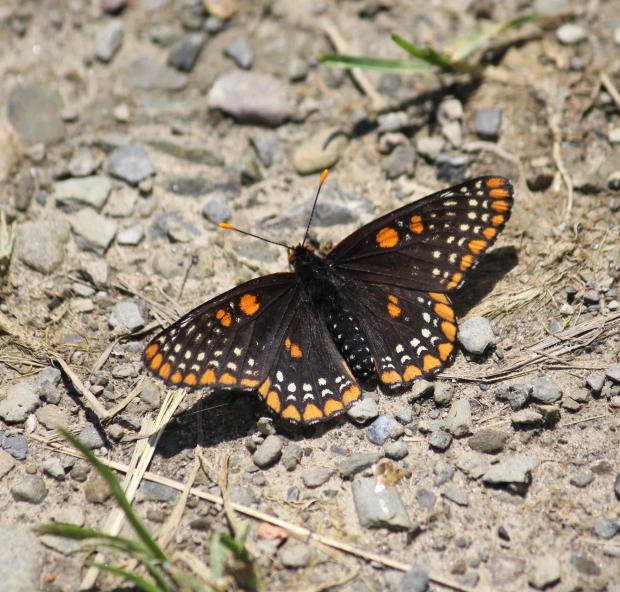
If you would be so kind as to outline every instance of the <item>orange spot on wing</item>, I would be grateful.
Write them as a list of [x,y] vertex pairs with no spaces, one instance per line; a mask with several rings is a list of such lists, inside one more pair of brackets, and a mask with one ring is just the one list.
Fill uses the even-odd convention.
[[225,327],[229,327],[232,323],[232,317],[230,313],[222,309],[219,309],[216,313],[216,319],[218,319],[219,320],[221,325]]
[[492,177],[488,179],[487,179],[485,183],[488,188],[494,188],[501,187],[505,185],[505,181],[503,178],[499,177]]
[[392,318],[396,318],[399,317],[402,312],[402,309],[398,306],[394,304],[389,302],[387,305],[387,309],[388,313]]
[[170,380],[175,384],[177,384],[182,381],[183,375],[178,371],[177,371],[171,376]]
[[510,196],[510,194],[508,190],[504,188],[494,188],[489,191],[489,196],[495,199],[502,198],[506,198]]
[[453,322],[445,321],[441,323],[441,329],[443,333],[449,341],[454,341],[456,336],[456,326]]
[[300,358],[303,356],[303,352],[301,348],[296,344],[291,341],[288,336],[285,340],[284,345],[285,349],[289,352],[292,358]]
[[410,381],[422,375],[421,370],[417,366],[413,365],[408,365],[405,369],[404,374],[403,372],[403,377],[405,381]]
[[428,295],[433,299],[438,302],[440,302],[444,304],[450,304],[450,300],[449,299],[445,294],[441,293],[432,292],[428,292]]
[[360,388],[356,385],[352,385],[342,393],[342,397],[343,403],[346,405],[358,399],[361,394]]
[[279,413],[281,408],[281,403],[279,395],[276,391],[272,390],[268,394],[266,398],[266,403],[274,412]]
[[243,378],[240,382],[241,385],[253,388],[257,386],[259,386],[258,385],[260,381],[258,380],[253,379]]
[[504,213],[508,211],[510,208],[510,203],[506,201],[499,200],[497,201],[493,201],[490,205],[491,209],[500,213]]
[[400,374],[394,370],[388,370],[390,371],[385,371],[381,373],[380,378],[381,381],[386,384],[393,384],[397,383],[402,382],[402,378]]
[[454,310],[450,306],[440,303],[439,303],[434,306],[434,311],[442,318],[450,321],[454,321]]
[[164,363],[159,370],[159,376],[165,380],[169,378],[171,371],[171,367],[170,363]]
[[192,373],[188,373],[183,380],[184,384],[189,385],[187,386],[192,386],[196,385],[197,381],[197,379],[196,374]]
[[268,377],[260,386],[258,390],[258,391],[264,398],[268,396],[269,390],[271,383],[271,381]]
[[491,222],[494,226],[498,226],[502,224],[506,218],[502,215],[497,214],[499,215],[496,215],[491,218]]
[[293,421],[300,421],[301,417],[299,411],[291,404],[290,404],[282,411],[281,416],[286,419]]
[[146,359],[149,360],[154,357],[157,352],[159,349],[159,345],[157,344],[151,344],[146,349],[144,354]]
[[244,314],[251,316],[255,314],[259,309],[260,305],[257,301],[256,295],[248,293],[243,295],[240,299],[239,303],[239,307]]
[[312,421],[323,417],[323,413],[315,404],[309,403],[305,408],[303,414],[303,419],[306,421]]
[[451,279],[447,286],[448,289],[452,289],[458,286],[458,285],[462,279],[463,275],[462,273],[458,272],[457,272],[453,274]]
[[474,261],[474,259],[472,255],[468,254],[462,257],[460,264],[460,269],[461,271],[465,271],[471,267]]
[[485,249],[488,244],[487,241],[477,239],[470,241],[468,244],[468,248],[475,254],[479,254]]
[[376,241],[379,247],[384,248],[391,248],[397,245],[399,240],[398,232],[394,228],[388,227],[384,227],[377,233],[376,237]]
[[157,370],[160,366],[163,360],[163,356],[160,352],[160,354],[158,354],[151,360],[150,365],[151,369],[153,370]]
[[439,355],[442,361],[443,361],[447,360],[452,351],[453,351],[454,347],[451,343],[443,343],[438,346]]
[[486,227],[482,232],[486,239],[491,240],[496,236],[497,232],[496,228],[490,227]]
[[424,372],[428,372],[441,365],[441,361],[437,358],[429,354],[424,356],[423,364],[423,368]]
[[220,376],[219,382],[223,384],[228,385],[236,384],[238,379],[229,373],[225,373]]
[[330,399],[326,401],[323,411],[325,415],[328,416],[333,414],[345,408],[341,402],[334,399]]
[[216,382],[216,377],[215,373],[213,369],[207,369],[202,375],[200,379],[200,383],[201,385],[208,384],[212,384]]
[[424,232],[424,226],[422,223],[422,217],[418,215],[411,216],[409,228],[412,232],[416,234],[420,234]]

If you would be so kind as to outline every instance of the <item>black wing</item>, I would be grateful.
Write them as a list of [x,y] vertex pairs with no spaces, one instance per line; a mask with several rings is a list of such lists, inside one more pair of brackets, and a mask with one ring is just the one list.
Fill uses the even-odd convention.
[[346,278],[424,291],[446,292],[460,287],[467,271],[475,266],[483,254],[495,240],[509,219],[513,202],[513,190],[510,180],[501,177],[488,176],[477,178],[425,197],[377,219],[349,235],[330,252],[328,256],[340,273]]

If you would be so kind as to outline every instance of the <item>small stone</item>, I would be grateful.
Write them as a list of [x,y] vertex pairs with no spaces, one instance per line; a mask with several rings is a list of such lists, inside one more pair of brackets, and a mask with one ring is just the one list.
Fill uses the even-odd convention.
[[593,290],[588,290],[583,294],[582,298],[584,303],[588,305],[598,305],[600,298],[599,291],[591,289]]
[[123,186],[112,193],[107,203],[105,212],[108,216],[116,218],[125,218],[130,216],[133,214],[138,198],[135,190],[127,186]]
[[543,415],[537,411],[532,409],[523,409],[512,414],[510,418],[513,426],[519,428],[528,428],[541,426],[544,422]]
[[411,146],[402,145],[396,147],[387,158],[383,161],[382,166],[387,179],[395,179],[403,175],[413,176],[415,171],[416,153],[415,149]]
[[92,175],[100,164],[100,160],[96,158],[92,151],[87,146],[82,146],[76,150],[69,163],[69,172],[72,177],[88,177]]
[[305,567],[310,563],[311,547],[308,545],[296,542],[290,542],[285,544],[279,552],[279,556],[283,566],[292,569],[297,569]]
[[561,415],[559,407],[554,405],[541,405],[543,404],[537,406],[537,411],[540,412],[543,417],[543,422],[546,427],[552,427],[558,423],[561,417]]
[[103,254],[107,250],[115,236],[117,228],[116,223],[101,215],[91,208],[84,208],[69,216],[69,222],[78,244],[82,250],[94,252],[98,254]]
[[128,363],[124,363],[113,366],[111,373],[113,378],[118,379],[136,378],[139,372],[134,364]]
[[[14,202],[16,207],[19,211],[26,212],[30,207],[36,187],[35,180],[30,170],[28,169],[23,169],[17,177],[17,189]],[[0,146],[0,162],[1,160],[2,146]]]
[[9,453],[4,450],[0,449],[0,480],[2,480],[14,467],[16,463],[13,457]]
[[45,274],[50,274],[61,266],[65,256],[65,245],[70,237],[69,226],[65,219],[50,216],[51,219],[20,223],[18,229],[15,250],[17,256],[28,267]]
[[437,171],[437,178],[448,183],[455,183],[461,181],[465,178],[468,166],[471,160],[468,155],[459,153],[443,152],[435,159],[435,164]]
[[397,421],[404,425],[407,425],[413,422],[413,411],[411,407],[402,407],[395,412],[394,416]]
[[557,557],[549,555],[539,556],[534,558],[528,576],[528,582],[535,588],[542,590],[560,581],[561,577],[560,563]]
[[245,38],[241,38],[226,46],[224,50],[225,55],[233,59],[240,68],[246,70],[251,69],[254,57],[252,49],[247,39]]
[[520,494],[524,494],[531,482],[533,469],[537,467],[539,463],[536,459],[521,457],[515,455],[507,457],[491,467],[483,476],[483,483],[487,485],[505,487]]
[[[167,485],[148,481],[143,481],[140,487],[140,491],[145,500],[166,503],[175,503],[180,493],[177,490]],[[231,500],[237,502],[238,500],[233,498],[233,488],[231,488]]]
[[22,434],[17,434],[6,437],[2,446],[6,452],[8,452],[11,456],[17,460],[24,460],[27,458],[28,450],[28,439]]
[[620,143],[620,127],[614,127],[609,130],[608,134],[608,138],[609,142],[613,144],[617,144]]
[[502,112],[500,108],[493,108],[489,109],[480,109],[475,112],[475,132],[481,139],[495,141],[498,139],[501,122]]
[[479,431],[468,440],[469,447],[476,451],[488,454],[496,454],[503,451],[505,444],[509,437],[508,433],[498,430],[487,428]]
[[107,483],[99,474],[93,474],[86,483],[84,487],[84,496],[88,502],[98,504],[103,504],[110,498],[111,493]]
[[76,178],[58,182],[54,187],[54,196],[58,206],[68,211],[75,211],[83,207],[87,206],[94,209],[99,212],[105,204],[112,188],[111,182],[107,177],[101,176],[91,176],[89,177]]
[[593,528],[594,532],[596,536],[603,539],[608,540],[614,537],[620,530],[620,521],[616,520],[612,520],[607,518],[603,518],[596,521]]
[[330,127],[319,131],[304,142],[295,150],[293,157],[293,165],[299,174],[310,174],[331,167],[336,163],[347,146],[348,142],[346,134],[336,127]]
[[529,400],[531,395],[532,389],[530,382],[523,381],[525,382],[516,383],[509,386],[507,392],[502,392],[498,393],[498,398],[507,400],[512,410],[516,411],[524,407]]
[[301,447],[295,444],[289,444],[285,449],[282,458],[282,463],[287,471],[293,471],[297,466],[300,462],[303,455],[303,451]]
[[12,487],[11,494],[16,501],[21,501],[37,505],[43,502],[47,496],[48,492],[44,479],[35,475],[27,475],[24,479]]
[[350,420],[358,425],[364,425],[370,421],[378,417],[379,413],[378,406],[375,400],[366,396],[365,398],[356,401],[346,412],[347,416]]
[[454,465],[443,460],[438,460],[433,467],[433,472],[435,476],[434,485],[438,487],[450,481],[453,477],[455,473],[455,469]]
[[444,139],[440,136],[422,136],[417,139],[416,144],[416,149],[419,154],[427,160],[433,163],[442,151],[445,145]]
[[438,108],[437,117],[440,123],[443,123],[449,121],[460,120],[463,116],[463,105],[457,98],[447,98],[441,102]]
[[44,459],[41,466],[44,473],[57,480],[61,481],[65,479],[65,473],[63,465],[58,457],[51,457]]
[[123,20],[117,19],[110,21],[102,26],[97,32],[96,36],[95,53],[96,57],[101,61],[105,63],[110,62],[119,50],[122,44],[124,35],[124,25]]
[[95,449],[103,447],[105,443],[101,435],[94,425],[88,423],[83,429],[78,436],[78,438],[82,443],[84,445],[90,449]]
[[142,402],[146,405],[148,409],[155,410],[159,408],[161,400],[161,389],[159,385],[152,381],[148,381],[140,394],[140,398]]
[[126,300],[117,303],[114,308],[108,319],[109,324],[113,328],[120,326],[126,327],[131,333],[143,327],[146,323],[146,321],[142,307],[136,302]]
[[445,498],[460,506],[469,506],[469,498],[468,493],[464,490],[459,488],[453,487],[448,487],[442,494]]
[[570,562],[576,569],[579,573],[589,576],[596,576],[600,575],[601,571],[600,567],[590,558],[586,556],[577,554],[576,553],[571,556]]
[[8,387],[6,395],[0,402],[0,416],[6,423],[22,423],[39,405],[39,397],[32,382],[25,380],[13,384]]
[[581,410],[582,405],[570,397],[565,397],[562,401],[561,405],[563,409],[564,409],[571,413],[575,413]]
[[198,32],[190,32],[178,41],[172,49],[168,58],[168,64],[173,67],[183,72],[189,72],[193,69],[204,46],[206,39],[205,34]]
[[256,133],[251,135],[250,140],[253,147],[259,159],[264,166],[268,168],[272,165],[277,154],[280,150],[280,143],[277,137],[273,135],[269,135],[265,133]]
[[448,449],[452,441],[452,437],[449,433],[442,429],[439,429],[432,432],[429,438],[429,446],[433,449],[439,451],[444,451]]
[[155,174],[155,168],[145,148],[142,144],[138,144],[128,143],[117,148],[111,153],[108,159],[108,170],[110,174],[132,185],[137,185],[145,179]]
[[371,478],[363,478],[353,482],[352,489],[354,503],[360,525],[365,528],[387,528],[391,530],[410,529],[411,524],[404,505],[396,489],[391,486],[386,486]]
[[123,229],[116,234],[116,243],[123,246],[136,246],[144,239],[145,235],[144,229],[141,225],[137,224]]
[[78,463],[71,469],[70,474],[72,479],[78,482],[85,482],[91,470],[90,466],[85,463]]
[[575,474],[569,479],[569,483],[574,486],[579,488],[583,488],[590,484],[594,479],[594,475],[591,470],[585,470]]
[[236,71],[221,75],[213,85],[208,95],[208,104],[211,109],[219,109],[234,117],[238,122],[278,126],[290,118],[293,112],[292,107],[292,101],[287,86],[271,75],[252,72]]
[[312,489],[319,487],[327,482],[333,473],[333,470],[323,467],[313,467],[303,471],[301,476],[304,484],[307,488]]
[[255,465],[262,469],[265,469],[275,464],[280,459],[282,452],[282,441],[277,435],[269,435],[263,442],[252,456],[252,459]]
[[565,23],[556,30],[556,37],[563,45],[575,45],[583,41],[587,38],[587,31],[579,25],[572,23]]
[[473,423],[470,402],[466,399],[458,399],[452,403],[452,404],[446,420],[446,427],[453,436],[459,438],[470,434]]
[[484,317],[477,316],[470,318],[459,324],[458,339],[464,349],[472,355],[484,355],[485,352],[496,345],[496,339],[490,322]]
[[351,479],[356,474],[370,467],[379,461],[382,457],[382,452],[366,452],[362,453],[356,454],[342,461],[339,466],[339,474],[344,479]]
[[609,366],[606,371],[606,377],[610,380],[616,384],[620,384],[620,363],[614,363]]
[[405,574],[394,592],[426,592],[429,588],[429,580],[428,569],[423,565],[417,565],[412,568]]
[[451,146],[455,148],[459,148],[462,144],[463,140],[463,130],[461,121],[453,120],[455,121],[448,121],[442,124],[441,129],[442,133]]
[[4,589],[8,592],[30,592],[41,589],[43,562],[43,549],[36,536],[29,530],[10,525],[2,525],[0,529],[0,580]]
[[231,218],[232,214],[226,195],[222,193],[219,193],[210,198],[206,203],[202,211],[203,217],[216,224],[227,222]]
[[534,401],[545,404],[551,404],[559,401],[562,397],[562,392],[555,384],[545,377],[539,377],[528,382],[532,388],[531,397]]
[[367,437],[369,441],[376,445],[380,446],[384,444],[397,428],[401,428],[400,424],[391,416],[378,416],[367,429]]
[[426,510],[432,510],[436,502],[437,496],[431,491],[424,488],[418,488],[416,492],[416,499],[420,507]]
[[616,476],[614,483],[614,492],[617,499],[620,500],[620,474],[619,472]]
[[423,379],[415,382],[411,388],[411,392],[408,397],[408,403],[414,403],[423,398],[434,394],[435,387],[435,383]]
[[441,407],[446,406],[451,402],[454,395],[454,391],[452,386],[448,383],[438,382],[434,386],[433,398],[436,405]]
[[399,111],[397,112],[390,112],[379,115],[377,120],[378,124],[378,128],[377,130],[379,133],[394,132],[398,131],[411,125],[411,120],[406,111]]
[[408,445],[402,441],[397,441],[395,442],[391,442],[384,446],[385,457],[395,460],[400,460],[406,457],[409,453]]
[[125,75],[125,79],[127,86],[140,90],[150,91],[154,90],[175,92],[180,90],[187,86],[188,80],[187,75],[172,68],[167,66],[162,66],[149,57],[138,57],[129,66]]

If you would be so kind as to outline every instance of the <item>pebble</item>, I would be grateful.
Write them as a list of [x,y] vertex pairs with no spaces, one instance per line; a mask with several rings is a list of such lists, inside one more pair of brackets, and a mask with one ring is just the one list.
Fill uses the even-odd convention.
[[251,135],[250,138],[251,143],[259,159],[264,166],[268,168],[272,165],[277,154],[280,150],[280,142],[276,136],[258,132]]
[[508,402],[512,410],[516,411],[524,407],[529,400],[531,395],[532,389],[530,382],[521,382],[510,385],[506,394],[505,393],[505,398]]
[[282,452],[282,441],[277,435],[270,435],[265,439],[252,456],[252,459],[255,465],[262,469],[268,468],[276,463],[280,459]]
[[32,202],[32,198],[36,188],[35,180],[30,170],[24,169],[19,174],[17,178],[17,190],[15,194],[14,201],[16,209],[25,212],[28,210]]
[[0,416],[6,423],[19,423],[24,422],[29,415],[39,406],[40,401],[33,382],[28,380],[24,380],[8,386],[5,398],[0,401]]
[[469,506],[469,496],[466,490],[454,487],[448,487],[442,494],[445,498],[460,506]]
[[543,404],[537,406],[537,410],[542,414],[543,418],[544,425],[547,427],[552,427],[558,423],[561,417],[561,415],[559,407],[554,405],[541,405]]
[[620,127],[614,127],[609,130],[608,135],[608,139],[610,143],[615,144],[620,143]]
[[333,470],[323,467],[313,467],[303,471],[301,477],[304,484],[307,488],[312,489],[319,487],[327,482],[333,474]]
[[0,580],[4,589],[13,592],[30,592],[41,589],[41,585],[43,562],[43,549],[36,536],[28,530],[8,525],[1,525],[0,530]]
[[14,467],[16,463],[13,457],[9,453],[4,450],[0,449],[0,480],[4,478]]
[[309,71],[309,66],[308,62],[297,55],[293,55],[290,59],[288,64],[287,73],[288,77],[291,82],[300,82],[306,79]]
[[173,47],[168,57],[168,64],[173,67],[183,72],[190,72],[194,67],[205,45],[206,37],[203,33],[197,32],[190,32],[183,36]]
[[242,69],[247,70],[252,67],[254,56],[251,46],[246,38],[241,38],[227,45],[224,50],[224,54],[234,60],[235,63]]
[[549,555],[535,556],[528,574],[528,583],[537,589],[542,590],[559,582],[561,578],[561,574],[560,563],[557,557]]
[[410,529],[411,525],[406,509],[396,489],[391,486],[386,486],[371,478],[362,478],[353,482],[352,487],[353,498],[360,525],[365,528],[386,528],[391,530]]
[[537,411],[532,409],[523,409],[512,414],[510,418],[512,425],[517,428],[528,428],[541,426],[544,421],[543,415]]
[[9,121],[26,147],[39,144],[51,145],[61,140],[65,137],[65,127],[61,117],[62,101],[58,95],[50,91],[48,87],[32,83],[17,86],[11,93],[8,99],[7,114]]
[[82,146],[75,151],[68,165],[69,171],[72,177],[87,177],[93,174],[100,164],[100,159],[96,158],[92,151],[87,146]]
[[139,57],[130,64],[126,76],[126,81],[127,85],[135,89],[148,91],[152,90],[169,91],[173,92],[181,90],[188,84],[188,79],[186,74],[178,71],[171,67],[161,65],[147,57]]
[[433,163],[445,147],[445,140],[440,136],[424,136],[418,138],[416,142],[416,149],[419,154],[427,160]]
[[576,570],[582,574],[590,576],[596,576],[600,575],[601,571],[600,567],[596,564],[594,560],[584,555],[580,555],[575,553],[571,555],[570,563],[576,568]]
[[344,479],[350,479],[358,473],[370,467],[379,461],[382,457],[382,452],[362,452],[354,455],[342,461],[339,465],[339,474]]
[[453,477],[455,473],[455,469],[454,465],[443,460],[439,460],[434,464],[433,468],[433,472],[435,476],[434,483],[435,486],[438,487],[450,481]]
[[48,366],[40,371],[36,378],[35,384],[37,393],[40,398],[52,404],[58,404],[61,398],[59,387],[62,376],[60,370],[52,366]]
[[616,520],[612,520],[607,518],[603,518],[596,521],[593,527],[594,532],[596,536],[603,539],[608,540],[612,538],[620,532],[620,521]]
[[475,121],[474,125],[476,134],[483,140],[497,141],[501,124],[502,112],[501,108],[492,108],[490,109],[480,109],[475,112]]
[[448,449],[452,441],[452,437],[449,433],[442,429],[439,429],[432,432],[429,438],[429,446],[433,449],[439,451],[444,451]]
[[103,447],[105,443],[101,435],[94,425],[88,423],[82,430],[78,436],[79,439],[82,443],[84,445],[90,449],[95,449]]
[[279,556],[283,566],[292,569],[297,569],[305,567],[310,563],[311,549],[309,545],[297,542],[291,542],[284,545],[279,552]]
[[416,151],[413,146],[400,145],[395,148],[388,157],[384,159],[382,166],[387,179],[395,179],[403,175],[413,176],[415,171]]
[[470,434],[472,429],[473,422],[471,412],[471,408],[469,400],[465,399],[457,399],[452,404],[446,419],[446,428],[454,437],[459,438]]
[[300,462],[303,455],[303,451],[301,447],[295,444],[289,444],[284,451],[282,458],[282,463],[287,471],[293,471],[297,466]]
[[69,224],[62,218],[49,216],[53,219],[23,222],[18,227],[15,250],[18,257],[25,265],[43,274],[48,274],[58,270],[64,260],[65,254],[65,245],[70,237]]
[[70,472],[70,477],[74,480],[78,482],[85,482],[91,470],[91,466],[86,463],[82,463],[80,462],[73,467]]
[[136,302],[128,300],[117,302],[107,321],[113,329],[121,325],[126,328],[131,332],[135,331],[143,327],[146,323],[143,308]]
[[94,176],[69,179],[56,183],[54,187],[54,195],[57,206],[68,211],[75,211],[85,206],[90,207],[100,212],[109,197],[112,187],[112,183],[108,177]]
[[435,162],[438,179],[453,184],[461,181],[466,177],[467,168],[471,159],[467,154],[443,152],[437,156]]
[[158,409],[160,405],[161,395],[161,389],[160,385],[152,381],[148,381],[140,394],[140,399],[149,409],[154,410]]
[[378,125],[377,133],[393,132],[398,131],[411,125],[411,121],[409,115],[404,111],[398,111],[396,112],[390,112],[379,115],[377,119]]
[[439,382],[434,385],[433,399],[436,405],[441,406],[447,406],[451,402],[454,395],[454,391],[452,385],[448,383]]
[[470,448],[478,452],[489,454],[496,454],[503,451],[507,440],[509,439],[509,434],[503,431],[489,428],[476,432],[468,441]]
[[429,580],[428,569],[423,565],[416,565],[405,574],[396,588],[395,592],[426,592],[429,588]]
[[377,403],[373,398],[367,397],[356,401],[346,412],[348,418],[357,425],[363,425],[377,418],[379,414],[379,411]]
[[587,38],[587,31],[579,25],[572,23],[567,23],[560,26],[556,31],[556,37],[563,45],[575,45],[581,42]]
[[401,440],[389,443],[384,447],[385,457],[395,460],[400,460],[406,457],[409,453],[409,449],[407,444]]
[[606,373],[606,377],[613,382],[620,385],[620,363],[614,363],[607,368]]
[[65,473],[63,465],[58,457],[49,457],[44,459],[41,465],[43,472],[53,478],[57,480],[61,481],[65,479]]
[[432,510],[435,505],[437,497],[433,492],[427,489],[423,488],[418,488],[416,491],[416,499],[421,508],[428,510]]
[[[435,387],[435,383],[423,379],[415,382],[411,388],[411,392],[408,397],[408,402],[413,403],[417,402],[419,398],[420,399],[434,394]],[[437,384],[443,384],[442,382]]]
[[26,460],[28,453],[28,439],[22,434],[16,434],[11,436],[7,436],[2,444],[2,448],[17,460]]
[[463,348],[469,353],[473,355],[482,355],[490,348],[496,346],[496,337],[494,333],[490,322],[484,317],[476,316],[459,323],[458,335],[458,339]]
[[501,486],[520,494],[524,494],[531,482],[532,478],[532,471],[538,466],[539,462],[535,459],[513,455],[502,459],[498,464],[494,465],[484,474],[482,479],[484,484],[494,486]]
[[99,474],[93,474],[86,483],[84,487],[84,496],[88,502],[98,504],[104,504],[111,496],[111,492],[107,483]]
[[[143,481],[140,486],[140,490],[145,500],[167,503],[174,503],[180,494],[177,490],[167,485],[148,481]],[[233,499],[232,494],[232,487],[231,490],[231,500]]]
[[293,165],[296,171],[300,174],[309,174],[321,171],[326,168],[334,166],[348,145],[348,140],[346,134],[337,127],[329,127],[321,130],[312,135],[309,139],[303,142],[295,151],[293,155]]
[[107,215],[116,218],[125,218],[130,216],[133,214],[138,198],[134,189],[127,186],[123,186],[112,193],[108,200],[105,212]]
[[582,405],[570,397],[565,397],[562,401],[561,405],[563,409],[565,409],[571,413],[575,413],[581,410]]
[[614,492],[617,499],[620,500],[620,474],[619,472],[616,476],[614,483]]
[[11,494],[16,501],[21,501],[37,505],[43,502],[47,496],[48,492],[44,479],[42,477],[35,475],[26,475],[24,479],[11,488]]
[[574,486],[579,488],[583,488],[590,484],[594,479],[594,474],[589,470],[587,469],[575,474],[569,479],[569,483]]
[[155,168],[145,148],[142,144],[129,143],[116,148],[109,156],[107,165],[109,173],[114,176],[127,182],[132,185],[136,185],[145,179],[155,174]]
[[562,391],[552,381],[545,377],[541,377],[528,381],[532,388],[531,397],[534,401],[545,404],[551,404],[559,401],[562,397]]
[[218,193],[210,198],[206,203],[202,211],[203,217],[216,224],[224,223],[230,220],[232,216],[232,214],[226,195],[223,193]]
[[367,429],[367,437],[369,441],[376,445],[381,446],[397,431],[402,430],[402,426],[391,416],[378,416]]
[[252,72],[234,71],[222,75],[216,80],[208,94],[207,102],[211,109],[219,109],[232,116],[241,123],[252,123],[260,125],[276,126],[281,125],[293,115],[292,99],[287,86],[272,75]]
[[96,34],[95,50],[95,54],[98,59],[105,63],[109,63],[119,50],[123,42],[124,34],[124,22],[119,19],[115,19],[108,22],[99,28]]
[[455,148],[459,148],[462,144],[463,140],[463,132],[462,125],[460,121],[455,120],[453,121],[448,121],[442,124],[441,129],[442,133],[451,146]]
[[116,243],[123,246],[136,246],[145,238],[145,232],[142,226],[138,224],[135,224],[123,229],[116,234]]
[[115,222],[101,215],[91,208],[85,208],[74,213],[69,216],[69,222],[76,239],[77,244],[82,250],[94,252],[98,254],[103,254],[108,248],[113,240],[117,230],[117,226]]

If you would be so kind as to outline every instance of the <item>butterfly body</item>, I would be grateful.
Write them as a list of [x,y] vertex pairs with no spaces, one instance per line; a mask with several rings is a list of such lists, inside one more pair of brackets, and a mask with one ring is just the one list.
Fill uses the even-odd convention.
[[360,384],[372,378],[388,389],[399,389],[438,372],[454,360],[457,325],[449,294],[463,284],[466,276],[497,237],[510,217],[513,188],[506,178],[492,176],[474,179],[428,196],[378,218],[352,233],[323,257],[302,244],[289,251],[292,272],[258,277],[210,300],[190,312],[157,335],[146,348],[143,359],[151,372],[171,385],[257,391],[272,412],[292,423],[311,424],[343,413],[361,394]]

